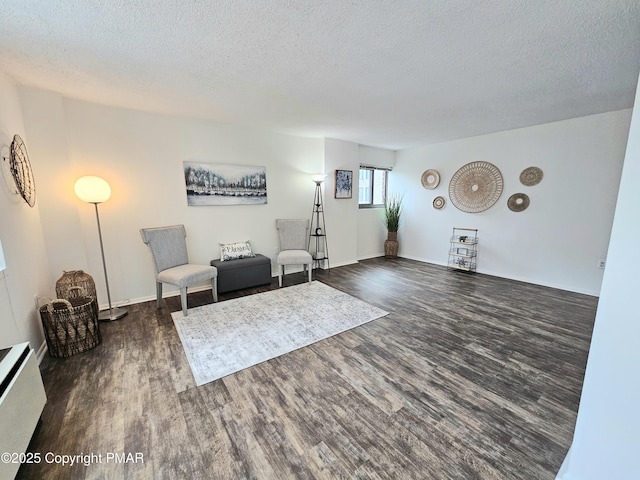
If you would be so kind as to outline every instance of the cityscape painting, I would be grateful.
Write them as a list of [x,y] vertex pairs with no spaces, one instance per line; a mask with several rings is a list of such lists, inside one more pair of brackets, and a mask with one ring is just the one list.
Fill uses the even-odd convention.
[[248,166],[229,164],[210,164],[185,161],[183,164],[188,206],[195,206],[210,205],[267,204],[266,168],[262,166]]

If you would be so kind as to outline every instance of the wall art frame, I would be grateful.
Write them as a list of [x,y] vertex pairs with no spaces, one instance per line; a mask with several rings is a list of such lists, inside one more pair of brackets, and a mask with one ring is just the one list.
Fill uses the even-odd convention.
[[233,205],[254,205],[267,203],[266,166],[253,166],[230,164],[217,164],[183,161],[183,167],[188,206]]
[[353,181],[353,170],[339,170],[338,168],[335,172],[335,189],[334,198],[339,199],[352,199]]

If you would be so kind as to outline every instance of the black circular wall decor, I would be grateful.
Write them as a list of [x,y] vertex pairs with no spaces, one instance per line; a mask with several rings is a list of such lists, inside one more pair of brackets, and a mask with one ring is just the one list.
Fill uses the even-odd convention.
[[453,176],[449,185],[449,197],[454,206],[460,210],[469,213],[477,213],[486,210],[495,204],[501,195],[503,188],[503,178],[498,168],[489,162],[479,161],[469,163],[460,168]]
[[19,135],[15,134],[10,147],[10,166],[11,172],[19,192],[24,200],[30,207],[34,207],[36,199],[36,189],[32,170],[25,144]]
[[523,193],[517,193],[510,196],[507,202],[508,208],[512,211],[517,212],[521,212],[525,210],[529,206],[530,202],[529,196]]

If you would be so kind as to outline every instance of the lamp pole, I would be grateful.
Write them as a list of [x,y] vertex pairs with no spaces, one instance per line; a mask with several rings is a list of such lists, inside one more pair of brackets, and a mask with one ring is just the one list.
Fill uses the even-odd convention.
[[104,202],[110,198],[111,193],[111,189],[108,183],[102,178],[93,176],[86,176],[77,180],[74,187],[76,195],[84,202],[94,204],[100,244],[101,255],[108,301],[109,309],[99,312],[98,319],[102,321],[110,321],[117,320],[127,315],[128,311],[122,308],[112,306],[103,242],[98,208],[98,204]]
[[96,218],[100,243],[101,254],[106,288],[108,300],[109,310],[101,311],[98,317],[100,321],[111,321],[120,319],[128,314],[128,310],[119,307],[113,308],[111,300],[109,284],[105,257],[102,237],[100,220],[98,210],[98,202],[92,202],[95,207]]

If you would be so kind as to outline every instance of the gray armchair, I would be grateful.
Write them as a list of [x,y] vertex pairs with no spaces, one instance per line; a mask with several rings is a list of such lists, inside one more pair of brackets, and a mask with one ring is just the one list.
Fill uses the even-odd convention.
[[140,230],[143,241],[149,247],[154,261],[156,276],[157,307],[161,308],[162,290],[162,284],[166,283],[180,287],[181,304],[183,315],[187,317],[187,287],[206,280],[211,281],[214,302],[218,302],[217,289],[217,271],[215,267],[188,263],[188,259],[186,243],[186,233],[184,225],[176,225],[167,227],[145,228]]
[[308,274],[309,283],[312,281],[312,264],[313,260],[312,255],[308,252],[309,230],[309,220],[303,219],[276,219],[276,226],[279,235],[280,251],[277,257],[279,286],[282,287],[282,278],[285,272],[285,265],[303,265]]

